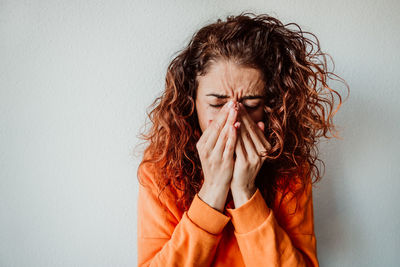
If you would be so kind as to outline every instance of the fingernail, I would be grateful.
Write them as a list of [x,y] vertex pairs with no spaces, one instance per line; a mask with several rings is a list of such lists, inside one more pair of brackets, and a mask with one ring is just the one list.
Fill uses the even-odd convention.
[[233,107],[234,104],[232,100],[231,99],[228,103],[228,107],[230,108]]

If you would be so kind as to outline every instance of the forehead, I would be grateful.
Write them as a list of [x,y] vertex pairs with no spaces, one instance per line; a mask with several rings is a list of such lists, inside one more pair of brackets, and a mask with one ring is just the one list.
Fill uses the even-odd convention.
[[236,96],[243,96],[251,94],[263,94],[264,90],[264,82],[262,79],[262,73],[257,69],[248,67],[240,66],[231,61],[224,61],[220,60],[210,65],[208,71],[205,75],[196,77],[198,84],[198,94],[204,94],[215,93]]

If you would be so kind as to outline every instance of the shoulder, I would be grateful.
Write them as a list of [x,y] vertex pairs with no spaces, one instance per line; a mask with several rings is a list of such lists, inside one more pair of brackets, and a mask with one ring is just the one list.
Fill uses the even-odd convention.
[[182,195],[184,193],[180,191],[175,187],[174,183],[167,174],[165,168],[163,168],[163,162],[155,162],[144,160],[139,164],[137,174],[138,178],[139,186],[141,190],[145,190],[149,193],[155,197],[157,197],[161,204],[173,209],[177,208],[176,207],[177,201]]
[[139,165],[137,170],[137,174],[138,182],[143,186],[149,189],[154,190],[159,190],[161,183],[162,179],[160,170],[162,169],[162,165],[165,164],[165,160],[161,160],[157,159],[155,155],[148,148],[143,152],[143,157]]
[[138,167],[137,174],[139,182],[142,186],[147,187],[153,187],[156,183],[156,168],[154,163],[142,161],[140,163]]

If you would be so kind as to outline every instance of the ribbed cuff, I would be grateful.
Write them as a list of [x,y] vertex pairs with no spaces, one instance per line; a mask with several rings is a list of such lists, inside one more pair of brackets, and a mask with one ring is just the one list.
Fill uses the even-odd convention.
[[187,214],[190,220],[198,226],[208,232],[212,234],[217,235],[221,233],[223,229],[229,221],[230,217],[222,213],[208,205],[207,203],[200,199],[200,197],[196,194],[188,210]]
[[231,219],[236,232],[241,234],[249,232],[255,229],[263,223],[267,219],[270,214],[271,210],[267,205],[261,193],[257,187],[256,191],[253,195],[248,201],[238,208],[234,209],[227,208],[226,210],[228,214]]

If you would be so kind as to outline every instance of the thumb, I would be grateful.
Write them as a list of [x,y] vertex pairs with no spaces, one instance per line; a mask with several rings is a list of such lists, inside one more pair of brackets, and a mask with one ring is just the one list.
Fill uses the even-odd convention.
[[265,126],[265,124],[261,121],[257,123],[258,127],[264,132]]

